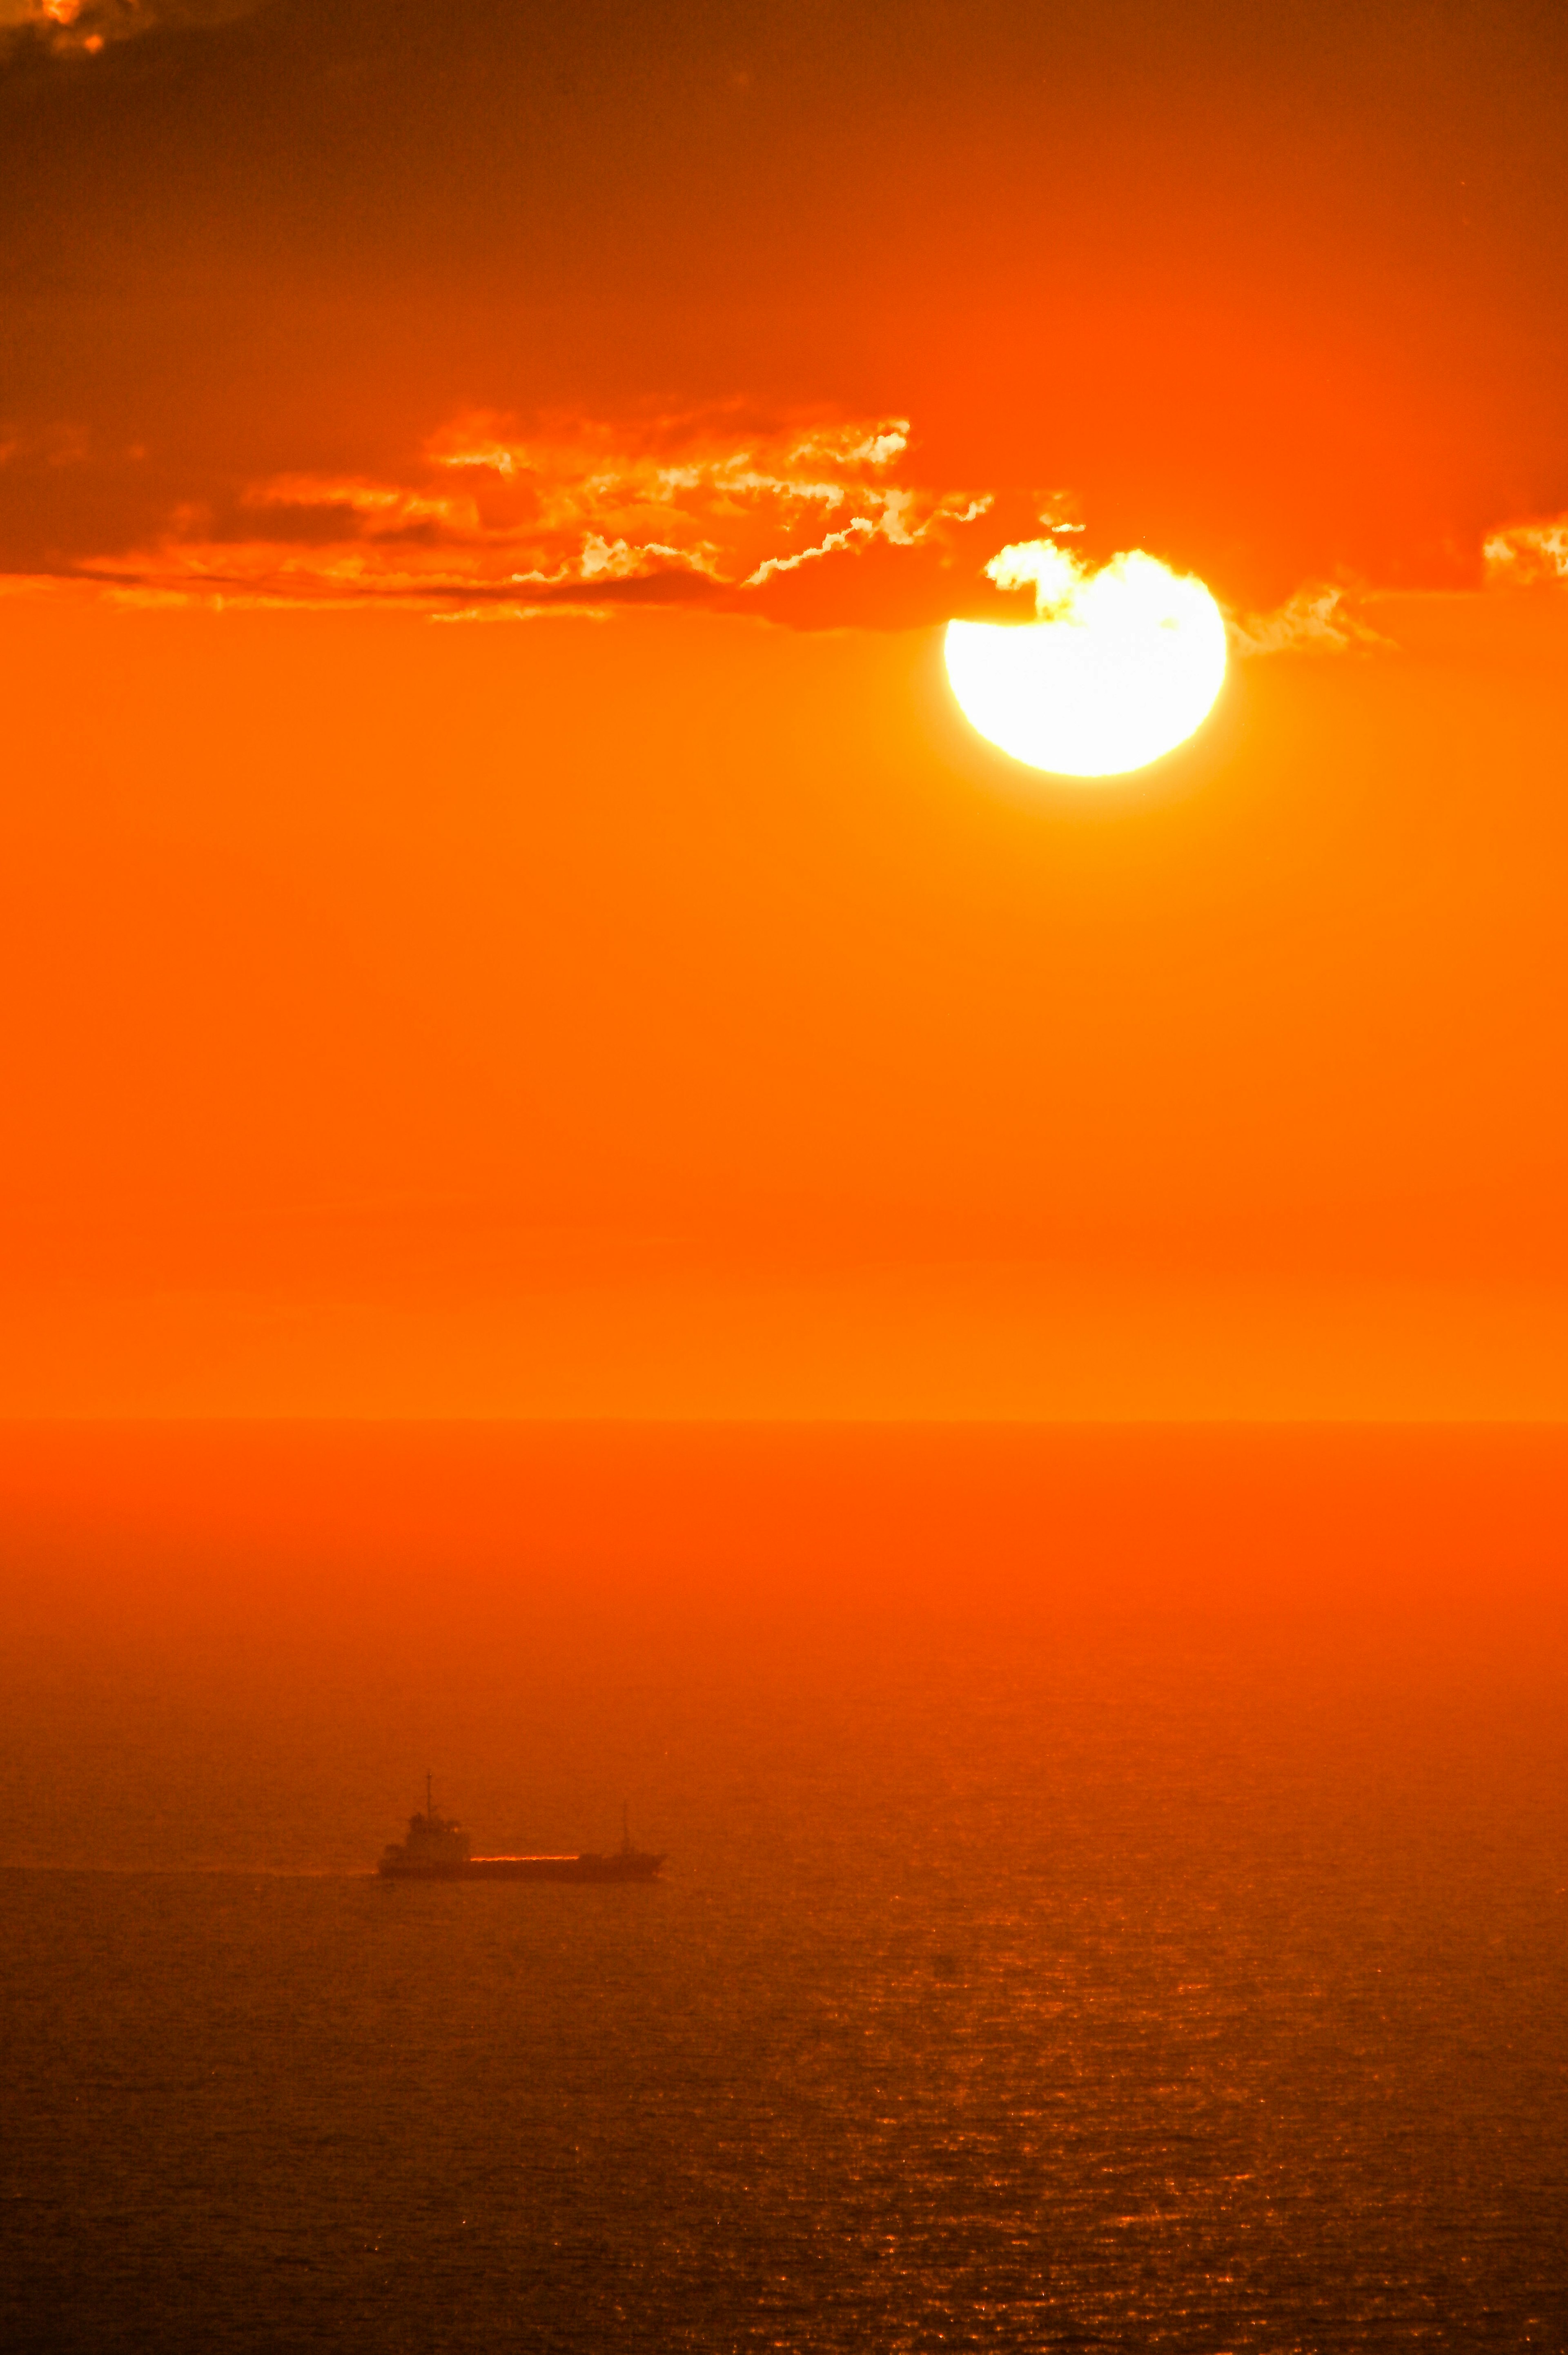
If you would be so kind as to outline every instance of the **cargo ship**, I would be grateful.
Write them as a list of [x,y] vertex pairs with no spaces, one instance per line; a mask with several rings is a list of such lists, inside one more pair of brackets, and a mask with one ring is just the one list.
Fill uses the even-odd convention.
[[624,1807],[622,1845],[607,1855],[590,1851],[556,1855],[472,1855],[470,1836],[458,1821],[442,1816],[433,1806],[431,1777],[427,1775],[427,1809],[411,1817],[407,1839],[387,1845],[376,1868],[378,1874],[388,1879],[599,1882],[650,1880],[657,1875],[665,1857],[637,1849],[630,1840]]

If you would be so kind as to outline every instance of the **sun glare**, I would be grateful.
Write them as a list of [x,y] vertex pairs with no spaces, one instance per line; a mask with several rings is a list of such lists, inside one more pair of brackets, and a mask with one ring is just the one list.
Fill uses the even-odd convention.
[[1214,600],[1201,580],[1174,573],[1141,549],[1121,553],[1096,573],[1052,540],[1006,547],[985,569],[1001,588],[1034,587],[1037,619],[1026,624],[950,622],[946,637],[947,670],[959,706],[978,732],[1023,763],[1059,775],[1085,779],[1114,778],[1143,767],[1191,737],[1211,709],[1224,680],[1226,660],[1225,625]]

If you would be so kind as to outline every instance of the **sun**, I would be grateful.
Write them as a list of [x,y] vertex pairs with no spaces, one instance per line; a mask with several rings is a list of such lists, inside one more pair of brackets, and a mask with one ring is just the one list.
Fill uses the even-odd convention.
[[1019,625],[952,621],[946,634],[947,671],[959,704],[977,731],[1014,758],[1038,770],[1085,780],[1118,777],[1143,767],[1185,741],[1201,724],[1215,702],[1226,667],[1226,633],[1219,607],[1200,579],[1177,573],[1139,549],[1119,554],[1093,572],[1055,542],[1044,540],[1006,547],[984,569],[1002,589],[1034,586],[1037,619]]

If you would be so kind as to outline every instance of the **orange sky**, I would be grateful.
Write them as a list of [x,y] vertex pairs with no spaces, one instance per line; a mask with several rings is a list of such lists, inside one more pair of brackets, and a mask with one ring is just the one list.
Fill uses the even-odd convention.
[[[0,406],[0,674],[7,716],[0,928],[8,1142],[0,1173],[0,1412],[1556,1416],[1568,1411],[1563,1086],[1568,318],[1568,35],[1553,8],[972,7],[544,10],[204,5],[40,12],[0,0],[0,124],[9,157]],[[982,563],[1044,515],[1202,572],[1233,617],[1232,677],[1200,736],[1132,785],[1086,792],[1033,781],[968,730],[942,681],[938,623],[988,606]]]

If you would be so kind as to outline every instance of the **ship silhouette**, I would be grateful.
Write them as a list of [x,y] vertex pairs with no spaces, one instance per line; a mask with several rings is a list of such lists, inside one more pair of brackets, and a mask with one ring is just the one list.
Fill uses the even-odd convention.
[[456,1819],[443,1816],[433,1806],[431,1775],[427,1774],[427,1809],[411,1817],[406,1839],[387,1845],[376,1870],[383,1878],[410,1880],[488,1880],[598,1882],[652,1880],[658,1872],[665,1858],[633,1846],[624,1806],[621,1847],[607,1854],[589,1851],[563,1854],[473,1856],[469,1834]]

